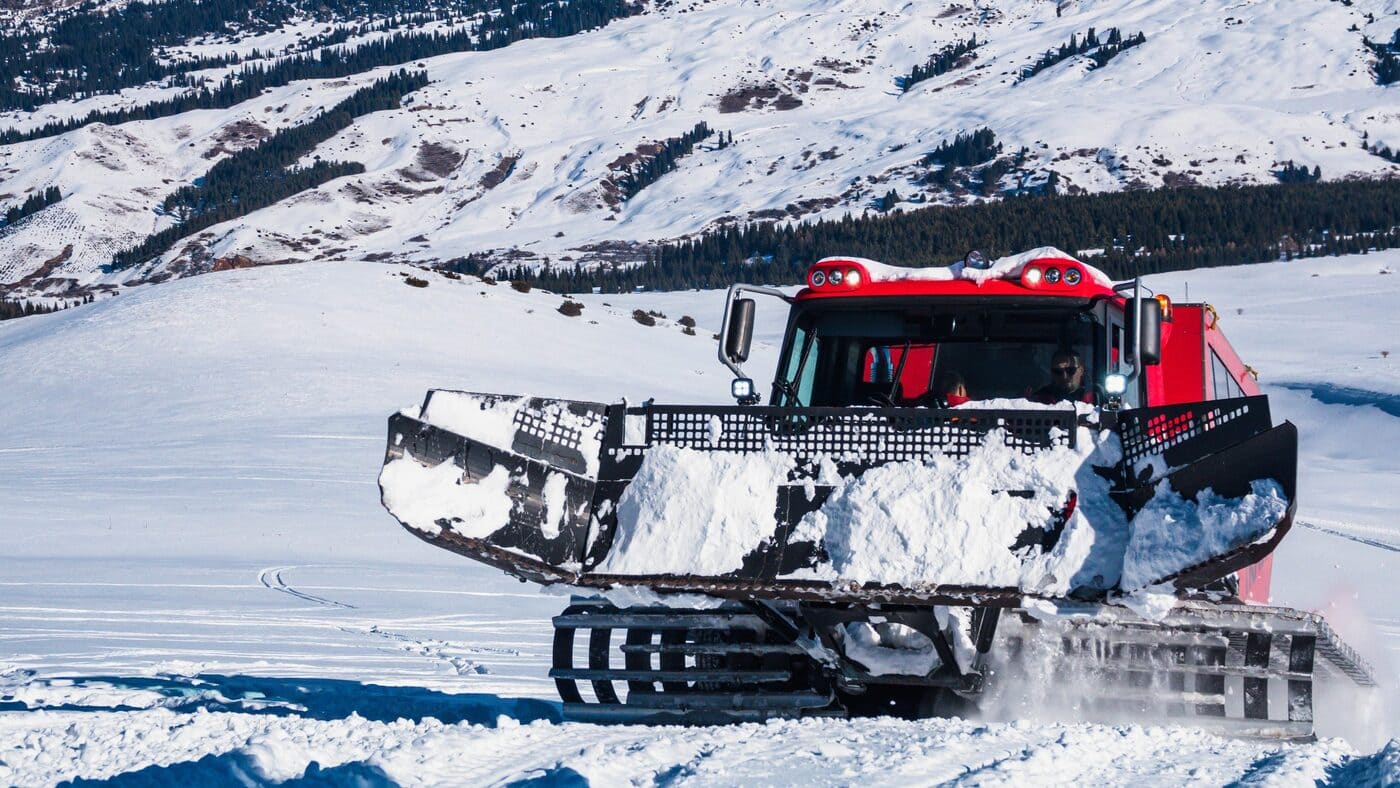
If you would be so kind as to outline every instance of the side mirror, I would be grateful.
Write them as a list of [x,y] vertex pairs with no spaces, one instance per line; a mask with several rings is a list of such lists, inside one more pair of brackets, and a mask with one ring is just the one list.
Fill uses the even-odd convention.
[[[1158,365],[1161,360],[1161,306],[1156,299],[1147,298],[1140,301],[1140,307],[1142,327],[1140,338],[1141,346],[1137,348],[1137,356],[1133,361],[1144,366]],[[1126,316],[1126,328],[1131,347],[1135,339],[1139,338],[1137,322],[1131,308]]]
[[740,298],[733,301],[728,321],[727,334],[724,339],[724,349],[726,357],[734,364],[745,362],[748,358],[752,341],[756,304],[752,298]]

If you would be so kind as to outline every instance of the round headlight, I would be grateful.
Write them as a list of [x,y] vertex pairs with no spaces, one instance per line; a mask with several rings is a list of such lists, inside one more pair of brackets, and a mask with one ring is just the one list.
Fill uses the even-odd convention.
[[845,277],[847,285],[853,287],[858,286],[861,282],[861,275],[859,270],[855,269],[849,269],[846,273]]
[[1059,283],[1061,276],[1060,269],[1052,267],[1046,270],[1045,275],[1045,282],[1049,284],[1055,284]]
[[1035,286],[1039,285],[1044,277],[1042,269],[1035,267],[1028,267],[1024,272],[1022,277],[1023,283],[1029,286]]
[[828,279],[832,285],[840,285],[843,280],[843,272],[839,269],[832,269],[828,275]]
[[816,270],[811,275],[810,280],[813,287],[821,287],[826,283],[827,279],[826,274],[820,270]]
[[1082,280],[1082,275],[1078,268],[1067,268],[1064,273],[1064,282],[1069,285],[1076,285]]

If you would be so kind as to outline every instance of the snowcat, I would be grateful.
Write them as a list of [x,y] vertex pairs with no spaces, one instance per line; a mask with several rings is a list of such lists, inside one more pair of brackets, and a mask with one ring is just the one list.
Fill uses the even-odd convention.
[[[968,714],[994,703],[1061,703],[1090,719],[1181,720],[1243,736],[1312,737],[1314,680],[1374,685],[1370,668],[1316,613],[1269,606],[1271,554],[1290,529],[1296,508],[1297,432],[1290,422],[1275,424],[1253,373],[1227,342],[1211,305],[1173,303],[1136,280],[1117,284],[1088,264],[1048,247],[992,262],[975,253],[948,267],[899,268],[857,258],[827,258],[812,265],[800,291],[736,283],[727,292],[718,359],[734,373],[732,406],[614,404],[432,389],[418,408],[391,415],[380,485],[384,506],[415,536],[528,581],[573,589],[572,602],[555,619],[552,670],[567,718],[590,721],[701,724],[809,716]],[[785,302],[789,315],[767,405],[747,372],[758,297]]]

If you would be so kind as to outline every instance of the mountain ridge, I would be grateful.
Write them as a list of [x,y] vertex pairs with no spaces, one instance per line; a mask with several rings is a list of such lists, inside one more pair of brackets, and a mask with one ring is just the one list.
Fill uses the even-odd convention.
[[[1362,39],[1389,41],[1397,21],[1397,0],[1175,4],[1159,0],[907,4],[888,0],[715,0],[687,4],[653,3],[644,13],[565,38],[520,41],[499,50],[442,55],[420,61],[433,83],[408,96],[402,108],[363,116],[302,159],[358,162],[366,169],[184,238],[158,259],[122,272],[103,272],[113,254],[176,222],[155,209],[170,192],[192,183],[222,158],[328,108],[391,67],[338,79],[298,81],[226,110],[202,110],[116,126],[92,125],[58,136],[0,147],[1,204],[54,185],[66,199],[0,232],[0,286],[15,297],[104,287],[199,273],[237,256],[256,264],[339,259],[434,264],[476,254],[510,264],[638,263],[647,244],[752,220],[808,220],[934,204],[969,204],[1054,182],[1065,193],[1275,182],[1282,167],[1318,169],[1323,180],[1396,176],[1400,167],[1366,149],[1373,144],[1400,148],[1400,104],[1371,72],[1375,56]],[[704,144],[630,199],[619,200],[607,190],[620,157],[684,133],[700,121],[735,140],[729,147]],[[994,179],[975,166],[943,184],[923,157],[946,141],[981,128],[990,128],[1004,148]],[[1046,53],[1092,30],[1146,38],[1101,65],[1079,53],[1022,80],[1021,74]],[[962,64],[901,91],[900,80],[944,49],[973,35],[980,44]],[[73,246],[40,287],[13,285]]]

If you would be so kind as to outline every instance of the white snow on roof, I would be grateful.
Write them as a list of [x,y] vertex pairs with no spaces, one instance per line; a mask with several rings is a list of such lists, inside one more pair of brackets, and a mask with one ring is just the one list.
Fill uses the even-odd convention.
[[969,268],[960,260],[945,267],[906,267],[894,266],[863,258],[847,257],[832,257],[821,260],[817,263],[844,261],[857,263],[866,269],[871,281],[882,282],[907,281],[949,281],[964,280],[979,283],[996,279],[1018,279],[1026,265],[1037,260],[1050,258],[1071,260],[1079,264],[1090,279],[1096,283],[1110,288],[1114,281],[1102,271],[1079,260],[1072,255],[1052,246],[1043,246],[995,260],[988,268],[982,269]]

